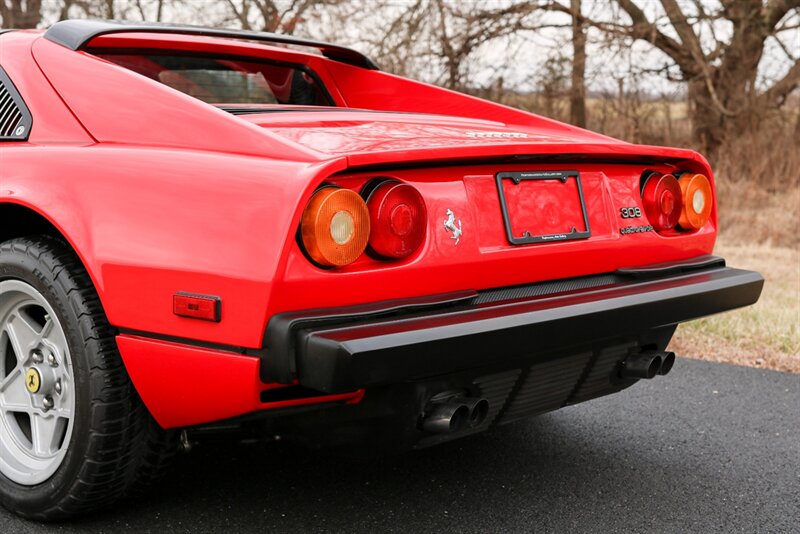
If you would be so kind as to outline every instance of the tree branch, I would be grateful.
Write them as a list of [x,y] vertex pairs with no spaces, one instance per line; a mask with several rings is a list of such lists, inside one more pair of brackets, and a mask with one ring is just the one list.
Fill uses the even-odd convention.
[[780,106],[788,95],[800,85],[800,61],[797,61],[782,79],[774,84],[771,88],[767,90],[758,97],[759,103],[772,107],[776,107]]
[[789,11],[800,8],[800,0],[770,0],[764,9],[764,21],[770,31],[773,30]]

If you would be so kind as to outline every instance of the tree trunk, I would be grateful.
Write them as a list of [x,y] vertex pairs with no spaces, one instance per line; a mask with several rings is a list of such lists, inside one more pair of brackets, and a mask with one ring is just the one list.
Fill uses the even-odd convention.
[[800,144],[800,113],[798,113],[796,119],[794,131],[794,138],[796,143]]
[[585,72],[586,62],[586,35],[583,20],[581,16],[581,0],[571,0],[573,57],[571,76],[570,99],[570,122],[574,125],[585,128],[587,123],[586,112]]
[[41,0],[28,0],[23,5],[23,0],[0,0],[0,16],[2,19],[2,27],[10,29],[23,29],[36,28],[41,20]]
[[724,141],[725,119],[719,108],[714,102],[705,80],[695,79],[688,82],[688,98],[693,137],[700,145],[700,150],[708,157],[712,159]]

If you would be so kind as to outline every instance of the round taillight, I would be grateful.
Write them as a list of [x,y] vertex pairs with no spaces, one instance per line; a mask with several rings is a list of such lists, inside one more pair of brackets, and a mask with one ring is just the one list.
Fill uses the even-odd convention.
[[368,205],[371,233],[369,244],[373,251],[381,256],[389,258],[404,258],[416,251],[424,240],[427,224],[427,214],[424,200],[418,191],[410,185],[396,182],[383,182],[369,196]]
[[709,220],[713,204],[711,185],[707,177],[701,174],[695,174],[687,173],[680,177],[679,184],[682,192],[683,208],[679,221],[680,227],[687,230],[696,230],[704,226]]
[[301,221],[301,238],[306,251],[313,261],[327,267],[348,265],[360,257],[366,248],[370,233],[369,214],[364,200],[353,190],[328,187],[317,191],[312,197],[303,213]]
[[676,178],[670,174],[653,173],[646,181],[642,194],[644,209],[650,224],[659,232],[674,228],[680,219],[683,205],[681,188]]

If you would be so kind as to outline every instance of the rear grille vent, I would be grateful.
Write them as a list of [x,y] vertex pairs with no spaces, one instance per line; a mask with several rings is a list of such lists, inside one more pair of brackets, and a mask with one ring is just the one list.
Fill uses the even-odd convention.
[[23,140],[27,139],[31,124],[31,116],[18,93],[4,71],[0,68],[0,140]]
[[474,380],[474,384],[478,386],[480,390],[480,396],[486,399],[489,403],[490,409],[484,425],[489,426],[495,419],[509,398],[521,372],[520,368],[512,371],[481,377]]
[[549,362],[532,366],[529,370],[520,388],[500,418],[502,423],[558,409],[564,405],[584,372],[593,354],[591,351],[566,357],[559,358]]

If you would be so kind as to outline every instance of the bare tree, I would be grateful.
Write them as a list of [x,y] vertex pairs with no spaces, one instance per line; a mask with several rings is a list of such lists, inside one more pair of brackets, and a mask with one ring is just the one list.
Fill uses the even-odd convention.
[[[616,11],[610,19],[596,20],[581,16],[584,22],[612,36],[647,42],[667,56],[671,63],[662,70],[668,76],[675,65],[678,79],[686,83],[693,116],[693,134],[708,155],[713,156],[727,139],[737,137],[741,132],[757,130],[768,111],[781,107],[790,93],[800,85],[800,62],[796,56],[797,47],[782,46],[792,64],[784,76],[765,87],[761,87],[757,78],[767,39],[774,38],[781,44],[780,33],[797,29],[797,17],[800,10],[800,0],[724,0],[713,10],[696,0],[689,7],[674,0],[660,0],[663,21],[648,16],[640,5],[632,0],[615,0]],[[728,39],[718,38],[714,31],[714,22],[727,21],[733,26]],[[549,7],[569,14],[574,13],[572,6],[556,2]],[[711,35],[711,46],[706,45],[700,33],[700,27],[707,27]],[[669,25],[671,31],[666,33],[664,25]],[[655,7],[652,1],[647,7]]]
[[371,40],[377,51],[377,55],[390,71],[419,78],[421,69],[438,69],[441,74],[433,81],[451,89],[460,90],[475,89],[469,85],[469,63],[481,46],[492,41],[541,27],[534,16],[540,11],[537,3],[525,1],[511,1],[497,8],[494,3],[460,2],[448,0],[416,0],[396,10],[397,2],[385,2],[384,12],[394,12],[389,23],[385,25],[377,40]]
[[0,0],[0,17],[2,24],[0,27],[7,28],[33,28],[37,27],[41,20],[41,12],[42,4],[41,0]]
[[570,123],[580,127],[586,128],[586,91],[585,82],[586,60],[586,35],[582,15],[581,0],[571,0],[570,6],[572,21],[572,34],[573,54],[571,74],[570,99]]
[[226,0],[228,7],[231,11],[235,20],[242,29],[284,33],[289,34],[294,33],[299,24],[303,24],[305,15],[312,9],[323,6],[334,6],[340,4],[343,0],[293,0],[289,1],[271,0]]

